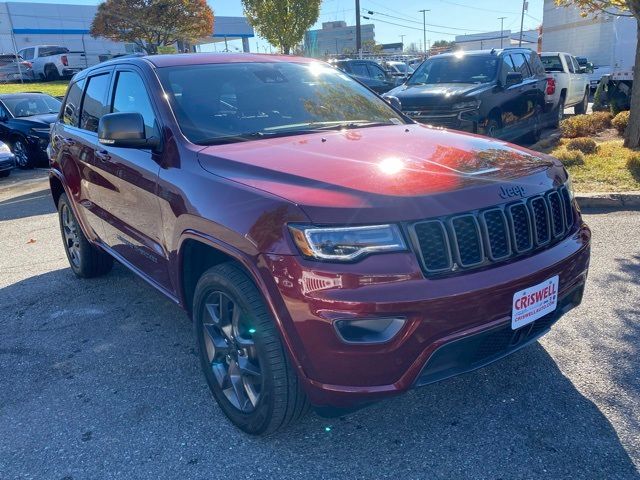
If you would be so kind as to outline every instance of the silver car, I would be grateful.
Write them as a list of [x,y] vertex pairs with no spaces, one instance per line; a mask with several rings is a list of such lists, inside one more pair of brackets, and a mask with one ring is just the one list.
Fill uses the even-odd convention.
[[31,63],[22,59],[21,57],[14,54],[0,54],[0,82],[4,83],[24,81],[32,81],[35,79]]

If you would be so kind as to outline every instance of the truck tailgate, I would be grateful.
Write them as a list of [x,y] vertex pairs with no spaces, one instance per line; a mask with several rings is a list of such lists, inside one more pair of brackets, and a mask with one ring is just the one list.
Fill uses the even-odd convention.
[[66,54],[67,60],[67,67],[72,68],[79,68],[83,69],[88,66],[86,56],[84,52],[70,52]]

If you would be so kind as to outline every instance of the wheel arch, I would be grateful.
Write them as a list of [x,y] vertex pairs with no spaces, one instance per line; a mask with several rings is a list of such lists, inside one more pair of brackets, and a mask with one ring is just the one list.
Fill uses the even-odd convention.
[[502,126],[502,110],[499,106],[494,106],[489,112],[486,117],[486,120],[495,119],[498,123],[501,128]]

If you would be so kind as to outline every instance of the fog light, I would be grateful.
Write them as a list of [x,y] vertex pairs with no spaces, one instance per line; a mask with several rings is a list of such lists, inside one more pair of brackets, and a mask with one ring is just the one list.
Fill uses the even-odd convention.
[[402,328],[406,320],[403,318],[371,318],[369,319],[342,319],[334,321],[334,325],[339,336],[344,342],[349,343],[376,344],[388,342],[397,335]]

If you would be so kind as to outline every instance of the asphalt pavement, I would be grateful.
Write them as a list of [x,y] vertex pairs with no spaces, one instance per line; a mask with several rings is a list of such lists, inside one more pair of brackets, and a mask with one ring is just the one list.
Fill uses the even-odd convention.
[[293,427],[269,438],[252,438],[231,427],[211,397],[196,359],[189,318],[177,307],[120,265],[102,279],[76,280],[67,264],[44,171],[18,172],[0,182],[0,479],[384,479],[569,479],[640,479],[640,211],[588,211],[584,217],[593,229],[592,266],[583,305],[565,316],[540,342],[484,369],[407,393],[342,418],[327,420],[312,414]]

